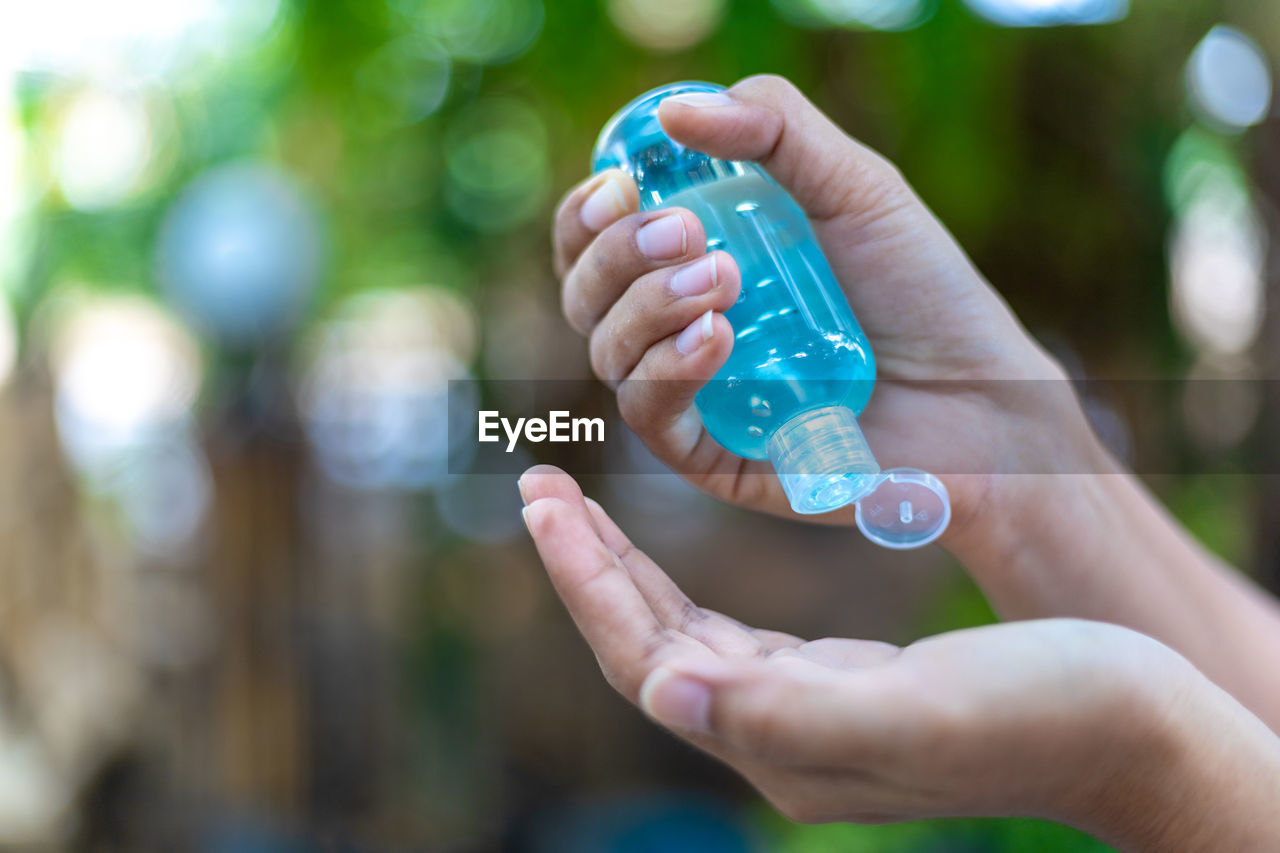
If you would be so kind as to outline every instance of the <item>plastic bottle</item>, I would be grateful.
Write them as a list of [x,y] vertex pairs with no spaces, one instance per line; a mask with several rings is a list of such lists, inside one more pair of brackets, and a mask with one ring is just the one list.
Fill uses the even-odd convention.
[[676,83],[648,92],[624,107],[602,130],[593,155],[593,170],[621,167],[637,180],[642,210],[683,206],[699,217],[707,236],[707,251],[725,250],[738,262],[742,283],[739,299],[725,314],[736,333],[732,353],[723,367],[695,398],[706,429],[723,447],[745,458],[770,460],[796,513],[825,513],[856,502],[858,527],[872,540],[893,549],[917,547],[937,539],[950,519],[947,490],[934,476],[911,468],[881,472],[856,420],[872,393],[876,373],[872,352],[800,206],[757,163],[721,161],[680,145],[665,134],[657,117],[660,101],[673,94],[724,91],[708,83]]

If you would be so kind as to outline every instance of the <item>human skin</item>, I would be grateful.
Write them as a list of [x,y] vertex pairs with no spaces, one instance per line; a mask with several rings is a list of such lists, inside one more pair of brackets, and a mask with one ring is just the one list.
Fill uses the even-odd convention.
[[1037,816],[1075,825],[1122,849],[1139,851],[1274,850],[1280,835],[1280,742],[1263,723],[1169,648],[1146,636],[1119,626],[1073,619],[1027,621],[947,633],[900,648],[878,642],[844,639],[802,640],[789,634],[755,629],[693,604],[658,566],[631,543],[597,503],[586,501],[572,477],[548,465],[526,471],[520,482],[525,520],[553,583],[613,687],[672,731],[736,769],[782,812],[795,820],[876,822],[956,815]]
[[[1280,731],[1280,669],[1271,664],[1280,643],[1280,611],[1274,601],[1196,543],[1098,442],[1060,366],[1038,346],[892,164],[845,134],[784,79],[766,76],[744,79],[722,96],[697,95],[665,100],[659,116],[672,138],[718,158],[758,161],[803,206],[876,355],[880,383],[860,422],[883,467],[910,465],[941,473],[952,498],[953,520],[940,542],[962,562],[1004,619],[1067,617],[1118,623],[1153,637],[1179,652],[1273,728]],[[735,505],[786,516],[794,515],[767,462],[741,459],[719,446],[703,428],[692,397],[728,358],[734,335],[724,313],[737,296],[741,278],[732,257],[721,251],[705,257],[705,231],[692,213],[679,208],[639,213],[635,183],[616,169],[588,179],[566,195],[554,219],[555,265],[563,280],[563,308],[571,326],[588,336],[593,370],[616,391],[621,416],[659,458],[702,490]],[[851,523],[851,511],[818,517],[830,523]]]

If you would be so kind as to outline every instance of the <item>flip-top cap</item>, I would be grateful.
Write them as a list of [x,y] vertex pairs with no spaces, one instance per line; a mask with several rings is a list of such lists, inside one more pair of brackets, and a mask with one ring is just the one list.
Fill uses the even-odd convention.
[[909,549],[923,546],[936,540],[947,528],[951,515],[950,501],[946,488],[938,478],[924,471],[910,468],[895,468],[883,472],[881,481],[872,491],[857,502],[855,509],[856,524],[866,537],[877,544],[892,549]]

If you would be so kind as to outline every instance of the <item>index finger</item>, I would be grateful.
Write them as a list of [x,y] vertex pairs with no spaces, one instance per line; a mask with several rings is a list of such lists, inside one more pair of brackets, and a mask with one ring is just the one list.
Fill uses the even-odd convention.
[[553,237],[555,273],[561,278],[600,231],[624,216],[639,210],[638,189],[629,174],[619,169],[608,169],[588,178],[569,191],[562,200],[554,216]]
[[681,640],[676,632],[666,629],[659,621],[616,554],[603,543],[592,524],[585,504],[575,505],[556,497],[542,496],[540,478],[524,478],[528,502],[523,515],[550,578],[578,628],[596,654],[609,682],[634,702],[646,675],[662,662],[700,645],[688,639]]

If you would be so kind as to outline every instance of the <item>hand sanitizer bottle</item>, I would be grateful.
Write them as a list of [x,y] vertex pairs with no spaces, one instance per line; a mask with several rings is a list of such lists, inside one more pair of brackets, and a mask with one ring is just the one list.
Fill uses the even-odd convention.
[[729,360],[695,398],[706,429],[725,448],[748,459],[770,459],[794,511],[805,514],[825,513],[855,502],[858,527],[873,541],[890,548],[912,548],[931,542],[944,531],[951,515],[946,489],[934,476],[911,468],[881,472],[857,422],[874,386],[875,368],[871,348],[833,274],[803,210],[757,163],[718,160],[680,145],[665,134],[658,119],[658,104],[669,95],[723,91],[722,87],[705,83],[676,83],[648,92],[622,109],[602,130],[593,155],[593,171],[617,167],[628,171],[637,182],[642,210],[683,206],[698,216],[707,235],[707,251],[724,250],[734,257],[741,271],[741,296],[726,313],[736,336]]

